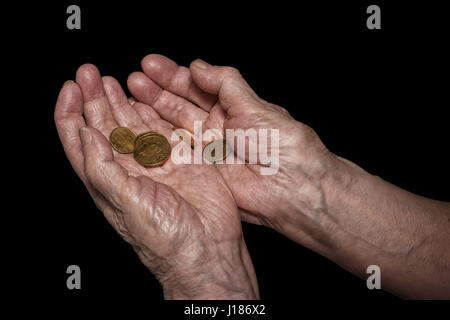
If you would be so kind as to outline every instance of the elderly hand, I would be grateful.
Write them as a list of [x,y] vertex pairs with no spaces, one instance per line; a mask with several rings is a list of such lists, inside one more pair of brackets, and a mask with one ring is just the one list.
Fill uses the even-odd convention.
[[[297,242],[329,258],[360,277],[366,278],[368,265],[377,265],[383,272],[383,288],[404,297],[425,298],[448,298],[450,294],[450,256],[448,248],[449,241],[450,203],[432,200],[412,194],[368,173],[356,165],[329,152],[312,129],[290,117],[286,110],[259,98],[235,68],[212,66],[200,60],[193,61],[189,68],[180,67],[174,62],[160,55],[149,55],[142,60],[143,73],[139,72],[130,75],[128,85],[135,98],[152,106],[163,119],[191,131],[194,121],[201,121],[206,129],[218,129],[225,132],[227,141],[234,142],[228,135],[228,129],[256,130],[263,129],[278,129],[278,136],[270,143],[279,142],[278,151],[275,143],[271,155],[278,153],[278,157],[270,157],[273,163],[268,164],[254,146],[259,146],[263,140],[249,134],[246,138],[246,153],[237,156],[246,159],[245,164],[220,164],[216,165],[228,185],[245,220],[268,225]],[[256,154],[258,161],[250,161]],[[275,169],[268,175],[267,169]]]
[[[235,68],[212,66],[200,60],[193,61],[189,68],[180,66],[164,56],[152,54],[142,60],[143,72],[135,72],[128,78],[128,86],[135,99],[149,105],[164,119],[193,133],[194,121],[202,121],[203,129],[217,129],[224,132],[228,129],[255,129],[278,129],[279,138],[279,156],[278,163],[264,164],[259,160],[255,163],[249,163],[249,158],[254,155],[248,149],[245,155],[246,164],[220,164],[216,166],[224,178],[241,210],[242,218],[247,221],[267,225],[295,240],[318,250],[321,244],[311,240],[311,234],[315,234],[317,229],[316,222],[320,217],[324,204],[324,191],[327,174],[340,160],[329,152],[312,129],[292,118],[286,110],[259,98]],[[257,138],[248,135],[247,146],[258,146]],[[139,108],[142,118],[146,117],[145,108]]]
[[148,106],[138,102],[131,106],[118,82],[110,77],[101,77],[95,66],[87,64],[80,67],[76,76],[76,82],[68,82],[62,88],[55,108],[55,120],[59,135],[67,155],[74,169],[86,186],[95,203],[118,233],[132,245],[142,261],[156,276],[162,284],[166,298],[212,299],[258,299],[258,290],[254,270],[243,239],[238,209],[226,182],[215,166],[176,164],[170,159],[161,167],[147,169],[135,162],[132,155],[120,154],[113,151],[107,139],[112,130],[119,126],[129,127],[137,134],[148,131],[155,131],[165,136],[173,147],[176,143],[171,140],[172,125],[162,119]]

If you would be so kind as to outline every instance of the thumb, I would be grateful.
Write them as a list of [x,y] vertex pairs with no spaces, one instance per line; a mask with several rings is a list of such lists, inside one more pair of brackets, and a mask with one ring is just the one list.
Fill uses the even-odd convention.
[[205,92],[218,95],[219,100],[222,106],[229,114],[234,115],[245,113],[251,113],[258,110],[262,101],[251,88],[247,83],[238,70],[232,67],[213,66],[199,59],[191,62],[190,69],[192,78],[198,87]]
[[140,188],[134,180],[130,178],[127,171],[115,161],[111,147],[109,143],[103,135],[96,129],[89,127],[81,127],[79,132],[82,145],[82,150],[84,158],[84,168],[87,179],[92,185],[97,190],[111,203],[117,208],[121,209],[128,201],[127,193],[122,192],[126,190],[131,194]]

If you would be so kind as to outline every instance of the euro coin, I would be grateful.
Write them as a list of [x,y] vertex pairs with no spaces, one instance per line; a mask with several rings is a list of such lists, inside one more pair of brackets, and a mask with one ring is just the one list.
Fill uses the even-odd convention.
[[171,152],[171,148],[169,143],[165,137],[155,132],[147,132],[137,136],[134,142],[134,157],[137,162],[142,165],[148,167],[154,167],[162,165],[169,157]]
[[134,143],[136,135],[133,131],[128,128],[124,127],[118,127],[113,130],[110,135],[109,139],[112,146],[117,152],[125,154],[133,152],[134,148]]
[[231,151],[231,149],[224,139],[218,139],[209,143],[204,147],[203,152],[203,158],[208,161],[212,163],[218,162],[223,160],[228,156]]
[[140,134],[136,136],[135,141],[138,139],[141,139],[141,137],[146,136],[148,136],[153,135],[158,133],[151,131],[147,131],[149,132],[145,132]]

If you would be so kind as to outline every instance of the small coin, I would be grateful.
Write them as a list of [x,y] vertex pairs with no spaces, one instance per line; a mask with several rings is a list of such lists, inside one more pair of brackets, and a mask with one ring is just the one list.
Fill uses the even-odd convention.
[[147,132],[141,134],[137,136],[134,142],[134,157],[136,161],[140,164],[144,166],[151,167],[159,166],[163,164],[169,157],[171,152],[171,148],[169,143],[165,137],[155,132]]
[[145,132],[140,134],[136,136],[135,141],[139,138],[140,139],[144,136],[148,136],[157,134],[156,132],[152,131],[147,131],[149,132]]
[[209,143],[204,147],[203,152],[203,158],[212,163],[221,161],[225,159],[229,154],[231,151],[231,149],[224,139],[218,139]]
[[194,141],[193,137],[189,134],[187,130],[181,128],[175,127],[172,128],[172,129],[175,134],[179,137],[179,139],[188,144],[190,144],[191,147],[194,147]]
[[112,146],[117,152],[125,154],[133,152],[134,148],[134,143],[136,135],[133,131],[128,128],[124,127],[118,127],[113,130],[110,135],[109,139]]

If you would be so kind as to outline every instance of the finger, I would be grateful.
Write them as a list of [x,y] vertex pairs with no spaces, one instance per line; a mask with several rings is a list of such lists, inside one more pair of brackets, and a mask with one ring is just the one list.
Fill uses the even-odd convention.
[[200,89],[192,80],[191,74],[189,69],[183,66],[179,66],[173,61],[164,56],[156,54],[150,54],[143,59],[141,63],[142,68],[145,74],[164,90],[170,91],[174,94],[184,98],[196,104],[203,109],[209,112],[216,102],[218,97],[215,95],[209,94]]
[[[100,132],[93,128],[85,127],[81,127],[79,133],[81,140],[84,159],[84,171],[88,181],[97,191],[100,196],[94,199],[108,221],[126,241],[132,243],[132,239],[128,232],[124,232],[123,219],[127,217],[123,214],[134,212],[133,208],[141,204],[137,196],[145,193],[145,200],[154,203],[154,181],[149,178],[140,177],[136,178],[128,175],[128,172],[113,160],[113,154],[106,139]],[[142,180],[145,184],[146,190],[143,192]],[[136,216],[131,216],[133,222]],[[99,203],[98,199],[104,201]]]
[[[151,131],[157,132],[165,136],[173,148],[179,141],[173,134],[174,129],[177,129],[173,125],[166,121],[160,118],[157,112],[151,107],[145,104],[140,102],[136,102],[133,106],[138,113],[141,117],[143,121]],[[186,141],[190,141],[193,135],[187,131],[182,133]]]
[[[172,138],[171,131],[177,130],[176,134],[184,138],[179,138],[194,147],[195,143],[194,135],[190,132],[183,128],[178,128],[166,121],[160,118],[158,114],[152,107],[140,102],[136,102],[133,106],[139,114],[146,125],[154,131],[163,130],[165,135],[173,147],[177,140],[175,139],[175,143],[171,140],[175,138]],[[223,127],[223,122],[225,119],[225,115],[222,108],[217,104],[211,111],[210,115],[202,128],[202,133],[210,128],[218,129],[222,133]],[[203,147],[204,146],[216,138],[222,138],[222,136],[218,137],[211,137],[201,142]]]
[[164,119],[176,126],[181,127],[193,132],[194,128],[194,121],[200,121],[204,122],[208,116],[207,112],[197,107],[187,100],[168,91],[164,90],[142,72],[135,72],[130,75],[127,82],[128,83],[128,87],[135,98],[140,101],[153,107],[154,110]]
[[119,126],[131,128],[137,134],[147,131],[148,129],[139,114],[128,102],[128,100],[122,88],[115,78],[108,76],[102,77],[105,93],[111,107],[112,113],[114,118]]
[[[207,130],[209,128],[213,128],[217,129],[221,131],[223,130],[223,123],[225,119],[226,115],[218,102],[211,110],[210,114],[206,121],[202,127],[203,131]],[[132,107],[137,111],[145,124],[149,127],[154,126],[151,124],[154,120],[161,119],[158,113],[150,106],[144,103],[140,102],[135,102]],[[192,136],[192,133],[186,133],[187,135]]]
[[142,120],[147,126],[153,121],[159,119],[161,119],[158,113],[150,106],[140,102],[135,102],[137,103],[133,104],[133,108],[137,111],[142,119]]
[[56,127],[65,152],[72,166],[79,177],[85,182],[83,167],[83,156],[81,150],[81,142],[79,138],[79,128],[80,128],[86,125],[83,116],[83,97],[80,88],[74,81],[64,83],[57,100],[54,116]]
[[221,104],[225,111],[227,111],[229,115],[234,116],[244,114],[249,114],[261,109],[256,102],[263,102],[250,87],[241,75],[237,69],[230,67],[225,67],[213,66],[199,59],[197,59],[191,63],[190,68],[192,77],[195,83],[203,90],[209,93],[218,95]]
[[258,217],[253,214],[252,214],[246,210],[239,208],[239,211],[242,222],[243,221],[251,224],[262,225],[261,221]]
[[89,127],[83,127],[79,130],[83,148],[85,173],[88,179],[97,190],[113,205],[113,209],[103,211],[108,220],[126,241],[136,244],[137,239],[132,236],[150,232],[156,236],[146,238],[148,247],[157,249],[159,255],[164,256],[173,248],[169,246],[161,246],[161,236],[165,234],[161,232],[161,225],[169,223],[167,219],[170,214],[176,212],[177,207],[182,206],[184,201],[178,193],[163,183],[158,183],[146,176],[141,175],[136,177],[131,175],[118,163],[114,160],[112,151],[106,138],[96,129]]
[[84,103],[84,114],[88,125],[102,132],[107,137],[113,129],[118,126],[113,117],[111,109],[103,87],[103,83],[98,69],[93,64],[83,64],[78,70],[76,76],[76,80],[82,91]]
[[82,151],[82,147],[79,134],[79,129],[86,125],[83,116],[83,97],[79,87],[74,81],[67,81],[64,85],[60,92],[56,105],[54,117],[58,133],[66,154],[74,170],[83,182],[99,208],[105,210],[110,206],[107,202],[93,187],[88,181],[84,173],[84,159]]
[[[127,194],[137,194],[139,187],[137,180],[129,176],[127,171],[116,162],[114,160],[113,153],[109,143],[105,137],[100,132],[93,128],[89,127],[82,127],[80,130],[80,136],[82,145],[82,149],[84,157],[84,172],[89,182],[116,208],[123,212],[126,211],[128,199]],[[120,192],[125,190],[127,192]]]

